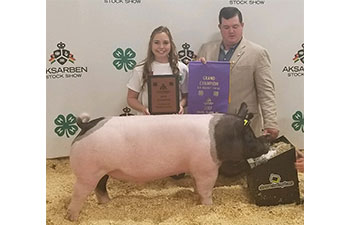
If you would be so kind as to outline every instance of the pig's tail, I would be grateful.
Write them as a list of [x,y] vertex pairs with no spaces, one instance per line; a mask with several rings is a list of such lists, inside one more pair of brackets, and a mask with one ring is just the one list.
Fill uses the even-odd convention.
[[85,123],[89,122],[90,118],[89,114],[85,113],[83,113],[78,117],[77,118],[77,124],[81,129],[83,125],[83,123]]

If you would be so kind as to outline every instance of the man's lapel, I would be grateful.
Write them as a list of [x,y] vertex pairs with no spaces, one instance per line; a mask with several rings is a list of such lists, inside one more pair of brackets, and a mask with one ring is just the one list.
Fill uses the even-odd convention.
[[246,41],[243,37],[240,43],[237,47],[237,48],[232,56],[230,60],[231,66],[231,70],[233,69],[243,54],[245,53]]

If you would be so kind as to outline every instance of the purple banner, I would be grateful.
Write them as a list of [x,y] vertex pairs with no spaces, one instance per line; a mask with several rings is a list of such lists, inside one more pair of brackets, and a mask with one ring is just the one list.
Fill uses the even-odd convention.
[[205,64],[198,61],[191,61],[189,64],[189,81],[188,104],[188,113],[193,114],[202,114],[213,113],[217,112],[226,113],[228,106],[229,92],[230,62],[216,61],[210,61]]

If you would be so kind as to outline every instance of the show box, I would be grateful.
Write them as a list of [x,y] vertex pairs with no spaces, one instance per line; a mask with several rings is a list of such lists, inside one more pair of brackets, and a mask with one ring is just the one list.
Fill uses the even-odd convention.
[[247,160],[251,168],[247,174],[247,180],[249,192],[254,200],[256,205],[263,206],[269,206],[281,204],[300,203],[299,183],[297,171],[295,168],[296,155],[294,146],[283,136],[281,136],[273,142],[268,153],[257,158]]

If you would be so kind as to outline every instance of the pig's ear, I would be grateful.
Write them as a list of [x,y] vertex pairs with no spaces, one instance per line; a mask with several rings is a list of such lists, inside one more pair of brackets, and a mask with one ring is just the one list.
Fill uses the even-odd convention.
[[246,126],[250,124],[250,121],[253,117],[254,116],[253,113],[248,113],[244,119],[243,122],[244,122],[244,126]]
[[254,114],[252,113],[248,113],[248,115],[246,117],[247,120],[251,120],[254,116]]
[[245,118],[248,112],[248,108],[246,103],[244,102],[243,102],[240,107],[238,114],[239,117],[244,118]]

